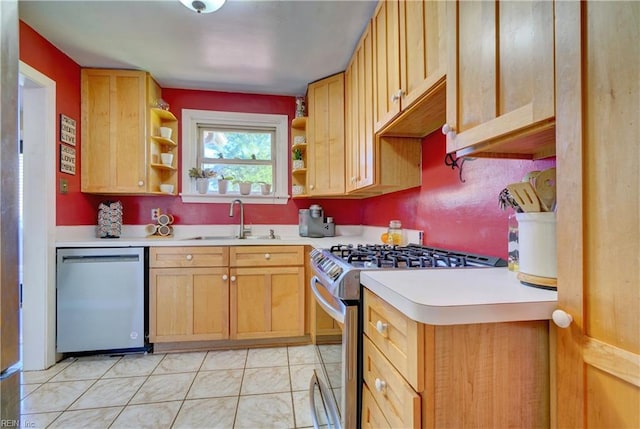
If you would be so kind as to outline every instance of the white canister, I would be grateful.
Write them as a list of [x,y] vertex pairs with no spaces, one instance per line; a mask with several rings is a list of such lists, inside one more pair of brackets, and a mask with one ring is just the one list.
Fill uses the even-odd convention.
[[553,279],[557,278],[556,237],[556,219],[555,212],[532,212],[528,213],[517,213],[516,216],[518,222],[519,272],[532,276],[543,277]]

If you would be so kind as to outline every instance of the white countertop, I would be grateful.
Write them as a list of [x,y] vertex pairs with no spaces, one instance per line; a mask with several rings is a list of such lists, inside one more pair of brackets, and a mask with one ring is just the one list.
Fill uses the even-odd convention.
[[413,320],[431,325],[444,325],[536,320],[548,320],[556,308],[558,292],[522,285],[517,278],[517,274],[505,268],[466,268],[468,269],[382,270],[365,271],[361,273],[361,283],[370,290]]
[[[380,243],[380,235],[387,230],[383,227],[377,227],[357,225],[336,226],[336,236],[319,238],[304,237],[298,236],[298,225],[251,225],[251,236],[267,236],[271,228],[279,239],[257,239],[253,238],[245,239],[223,238],[235,236],[238,231],[238,225],[175,225],[173,236],[169,237],[163,237],[157,236],[147,237],[143,225],[123,225],[121,238],[96,238],[96,226],[60,226],[56,228],[56,247],[135,247],[158,246],[226,246],[249,245],[308,245],[318,248],[327,248],[339,244],[361,244]],[[411,230],[404,230],[405,242],[410,243],[419,243],[419,231]],[[194,239],[194,237],[219,237],[206,239]]]

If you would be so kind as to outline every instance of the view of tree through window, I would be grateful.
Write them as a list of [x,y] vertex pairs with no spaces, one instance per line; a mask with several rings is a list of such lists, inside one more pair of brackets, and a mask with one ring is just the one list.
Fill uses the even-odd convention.
[[[208,126],[200,128],[200,139],[201,143],[198,158],[198,162],[202,169],[209,169],[215,171],[217,178],[232,178],[232,181],[253,182],[252,192],[259,192],[261,183],[273,184],[274,178],[274,150],[275,130],[269,129],[231,129]],[[217,192],[217,181],[213,180],[210,184],[210,191]]]

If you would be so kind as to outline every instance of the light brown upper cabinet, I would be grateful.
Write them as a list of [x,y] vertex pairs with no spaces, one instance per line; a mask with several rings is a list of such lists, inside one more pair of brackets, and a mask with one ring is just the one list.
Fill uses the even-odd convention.
[[459,2],[447,2],[449,61],[447,76],[447,106],[446,123],[442,130],[447,136],[447,152],[456,152],[459,157],[464,155],[536,159],[555,154],[554,27],[554,2],[540,1],[463,1]]
[[346,128],[346,180],[346,189],[347,193],[372,185],[374,181],[374,161],[373,104],[373,66],[372,37],[369,25],[363,34],[362,38],[353,55],[350,63],[345,73],[345,90],[347,123]]
[[342,195],[345,191],[345,110],[344,73],[340,73],[309,84],[307,93],[308,103],[307,142],[307,184],[306,195],[311,196],[319,196]]
[[372,26],[374,49],[374,132],[389,136],[423,137],[440,127],[444,121],[445,113],[445,83],[447,60],[447,51],[445,26],[446,18],[446,2],[438,1],[395,1],[380,1],[372,20]]
[[[177,119],[168,111],[150,107],[160,96],[160,89],[151,76],[143,71],[99,69],[82,69],[81,74],[82,137],[81,142],[81,188],[83,192],[111,194],[135,194],[158,193],[160,183],[174,184],[174,193],[177,192],[177,139]],[[169,166],[160,163],[160,153],[174,153],[173,164]],[[173,140],[160,137],[159,126],[171,128]]]

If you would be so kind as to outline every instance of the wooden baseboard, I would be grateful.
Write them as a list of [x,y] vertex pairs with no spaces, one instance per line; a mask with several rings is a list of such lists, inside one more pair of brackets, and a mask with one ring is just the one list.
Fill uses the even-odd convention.
[[199,351],[222,350],[245,348],[262,348],[271,347],[294,346],[311,344],[311,340],[309,334],[302,336],[270,339],[235,340],[200,341],[182,342],[153,343],[153,353],[165,353],[184,352]]

